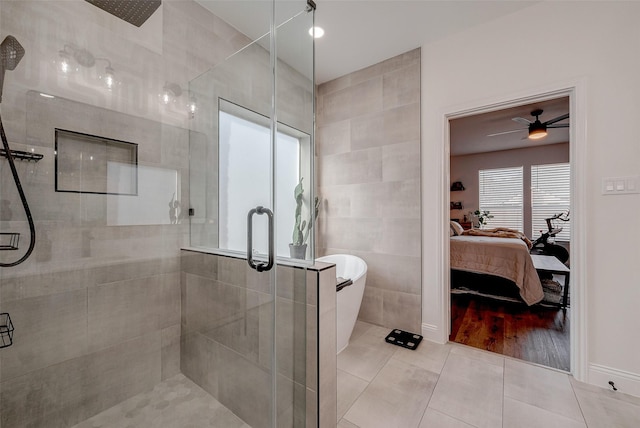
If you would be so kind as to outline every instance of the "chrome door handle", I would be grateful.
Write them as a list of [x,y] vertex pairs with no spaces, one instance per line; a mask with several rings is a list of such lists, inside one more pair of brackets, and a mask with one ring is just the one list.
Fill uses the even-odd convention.
[[[259,206],[248,211],[247,222],[247,259],[248,263],[251,267],[259,272],[268,271],[273,268],[274,258],[274,238],[273,215],[272,211],[261,206]],[[267,214],[268,218],[268,262],[256,262],[253,260],[252,227],[252,219],[254,214],[259,214],[257,215]]]

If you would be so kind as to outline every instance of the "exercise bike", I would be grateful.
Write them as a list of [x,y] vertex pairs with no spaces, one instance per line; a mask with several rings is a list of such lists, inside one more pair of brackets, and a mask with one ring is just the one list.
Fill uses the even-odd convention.
[[556,227],[554,223],[559,220],[565,222],[569,221],[569,210],[565,213],[561,213],[545,219],[548,227],[548,232],[541,232],[541,236],[534,241],[533,241],[530,253],[535,254],[549,255],[554,256],[563,263],[566,263],[569,259],[569,253],[567,249],[560,245],[554,243],[552,239],[551,243],[549,238],[553,238],[564,229],[561,227]]

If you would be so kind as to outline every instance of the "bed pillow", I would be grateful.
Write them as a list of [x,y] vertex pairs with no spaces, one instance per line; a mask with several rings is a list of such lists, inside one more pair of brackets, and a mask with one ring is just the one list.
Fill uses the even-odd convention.
[[454,234],[454,232],[451,226],[450,227],[450,237],[452,236],[456,236]]
[[457,236],[462,235],[464,230],[463,228],[458,222],[454,221],[450,221],[450,227],[453,232],[453,235]]

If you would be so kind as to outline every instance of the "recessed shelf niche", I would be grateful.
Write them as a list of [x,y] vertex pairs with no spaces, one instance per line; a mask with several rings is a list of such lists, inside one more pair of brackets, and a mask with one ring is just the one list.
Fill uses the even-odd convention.
[[127,195],[138,195],[138,144],[127,142],[55,128],[55,191],[62,192]]

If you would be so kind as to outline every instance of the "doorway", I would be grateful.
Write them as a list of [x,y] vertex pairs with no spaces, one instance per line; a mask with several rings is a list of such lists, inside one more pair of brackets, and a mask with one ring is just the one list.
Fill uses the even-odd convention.
[[[449,117],[450,143],[449,161],[450,219],[470,230],[450,239],[449,307],[450,319],[449,340],[565,371],[571,371],[571,324],[574,312],[569,297],[567,306],[562,306],[564,290],[571,292],[568,276],[549,274],[533,264],[528,254],[538,252],[571,268],[571,258],[563,260],[544,250],[542,239],[571,255],[572,242],[571,221],[550,220],[551,228],[545,220],[561,213],[561,220],[568,219],[575,191],[572,185],[572,151],[574,147],[571,140],[571,94],[567,92],[477,109],[469,113]],[[482,236],[480,249],[465,253],[479,239],[475,235],[482,235],[496,227],[504,227],[522,232],[521,248],[505,250],[494,249],[493,245],[503,246],[504,239]],[[509,257],[523,258],[530,265],[522,272],[506,272],[493,261],[492,257],[504,258]],[[481,250],[482,264],[477,259],[468,260]],[[507,269],[521,269],[515,259]],[[538,130],[547,133],[541,138],[535,138]],[[535,249],[526,247],[539,238]],[[487,244],[487,239],[497,241]]]

